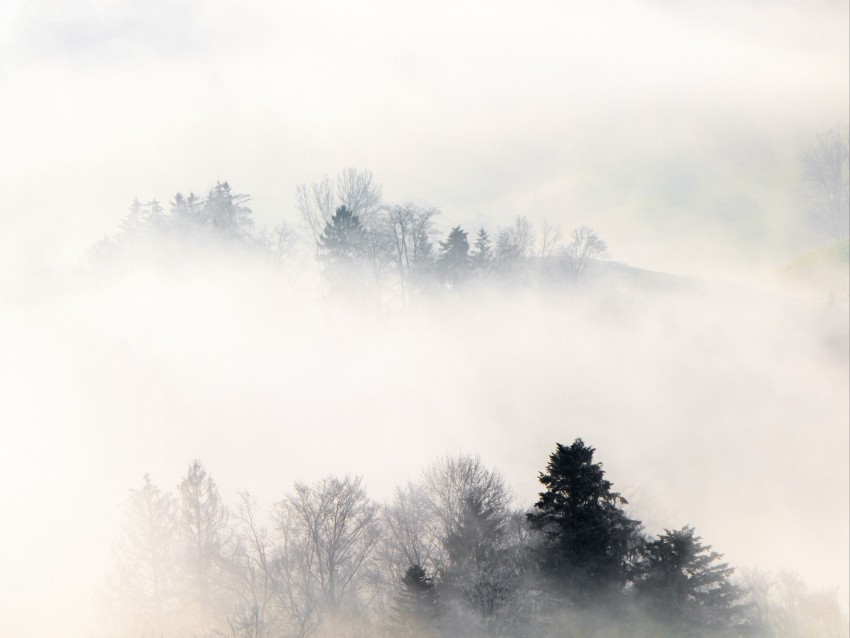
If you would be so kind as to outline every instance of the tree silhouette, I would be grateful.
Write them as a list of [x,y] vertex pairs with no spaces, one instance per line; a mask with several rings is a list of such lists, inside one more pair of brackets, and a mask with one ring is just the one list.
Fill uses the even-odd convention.
[[539,569],[556,597],[564,596],[580,604],[604,597],[621,589],[626,582],[628,563],[637,546],[639,522],[629,518],[619,506],[628,502],[619,494],[612,491],[610,482],[605,479],[601,464],[593,462],[594,448],[588,446],[579,438],[570,447],[559,444],[551,455],[545,472],[539,475],[539,479],[546,489],[527,516],[530,525],[542,535],[542,543],[536,550]]
[[728,629],[740,618],[743,608],[740,601],[741,591],[729,581],[734,569],[727,564],[719,562],[721,555],[702,543],[692,527],[686,526],[679,530],[667,530],[645,546],[635,574],[635,588],[638,598],[651,612],[655,617],[669,627],[675,627],[682,631],[688,628]]

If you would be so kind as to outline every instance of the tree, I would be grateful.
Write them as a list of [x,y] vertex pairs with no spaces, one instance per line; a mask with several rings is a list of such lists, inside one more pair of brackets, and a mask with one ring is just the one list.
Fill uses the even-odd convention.
[[381,185],[375,181],[373,174],[367,170],[361,170],[350,167],[343,170],[337,178],[336,185],[337,201],[362,219],[368,222],[373,214],[376,213],[381,203],[382,191]]
[[203,216],[203,202],[198,196],[191,192],[186,196],[179,192],[175,196],[171,204],[170,215],[170,219],[172,227],[179,232],[191,232],[192,227],[201,223]]
[[803,157],[803,171],[804,193],[808,212],[830,235],[839,240],[847,239],[850,228],[850,139],[846,130],[837,127],[819,136],[814,145],[807,149]]
[[252,210],[247,206],[251,198],[248,194],[234,193],[227,181],[217,183],[209,192],[204,201],[201,217],[201,224],[210,229],[218,236],[235,239],[241,239],[250,235],[253,229]]
[[562,253],[563,270],[568,282],[575,286],[585,282],[593,273],[593,266],[607,253],[607,245],[594,230],[586,226],[581,226],[573,231],[571,242]]
[[145,474],[143,488],[131,491],[121,540],[115,548],[116,572],[110,583],[110,590],[119,635],[173,636],[179,623],[178,615],[179,607],[176,566],[178,554],[176,507],[172,497],[152,484],[150,476]]
[[[443,457],[427,468],[424,473],[424,484],[423,489],[428,502],[429,514],[429,523],[434,529],[434,534],[444,544],[462,525],[468,504],[472,499],[488,511],[497,512],[507,512],[510,499],[510,494],[501,473],[494,469],[487,469],[478,456],[465,455]],[[437,570],[442,571],[446,559],[445,555],[437,559]]]
[[445,596],[441,595],[452,625],[465,626],[471,631],[473,626],[490,631],[496,615],[512,597],[516,582],[517,567],[511,559],[505,539],[505,533],[510,517],[510,495],[500,471],[486,468],[477,456],[462,455],[444,457],[426,469],[423,489],[428,499],[430,513],[429,520],[433,536],[440,540],[442,550],[435,561],[437,577]]
[[502,503],[487,498],[485,493],[473,492],[466,497],[459,525],[443,540],[448,558],[442,576],[442,581],[448,594],[471,609],[481,621],[486,623],[505,605],[511,600],[518,581],[518,571],[504,542],[509,516]]
[[691,527],[686,526],[679,530],[666,530],[654,540],[646,543],[635,571],[634,585],[638,599],[663,626],[680,632],[704,630],[720,631],[729,629],[740,621],[743,609],[741,602],[742,591],[729,580],[734,569],[727,564],[718,562],[722,555],[712,551],[710,546],[704,545]]
[[282,263],[288,260],[293,254],[295,250],[297,241],[297,234],[295,230],[289,223],[284,220],[270,231],[265,228],[261,229],[256,238],[260,249],[263,253],[271,262]]
[[397,597],[394,609],[397,620],[395,629],[397,633],[419,637],[430,634],[435,627],[438,614],[437,593],[433,580],[422,566],[418,564],[412,564],[407,569],[401,579],[401,588]]
[[419,485],[411,483],[404,487],[397,487],[390,503],[382,507],[382,515],[384,532],[381,545],[382,556],[387,568],[395,577],[411,565],[418,565],[433,574],[442,563],[442,543],[432,519],[431,503],[424,489]]
[[541,258],[547,258],[551,257],[556,247],[562,238],[562,233],[560,225],[554,223],[547,219],[543,220],[540,254]]
[[290,552],[298,561],[298,568],[303,571],[302,583],[310,589],[304,593],[305,604],[314,606],[317,601],[322,607],[315,612],[326,614],[333,619],[343,611],[358,612],[359,602],[358,598],[364,586],[364,576],[379,538],[376,507],[367,496],[361,477],[347,477],[342,478],[328,477],[311,486],[299,483],[295,484],[295,493],[279,505],[278,520],[280,532],[300,544]]
[[398,271],[402,297],[405,298],[417,288],[422,287],[432,262],[433,252],[431,238],[434,234],[433,218],[440,213],[437,209],[418,206],[411,203],[384,206],[380,211],[379,218],[389,247],[388,250]]
[[512,272],[518,270],[532,254],[534,245],[534,236],[532,223],[524,216],[517,216],[513,223],[506,227],[499,227],[497,232],[494,262],[498,270],[505,272]]
[[308,241],[318,260],[321,256],[322,250],[321,239],[327,224],[331,223],[334,213],[338,208],[343,207],[362,222],[365,227],[372,226],[372,218],[380,206],[381,198],[381,185],[377,183],[370,171],[347,168],[341,172],[333,182],[327,176],[321,181],[310,184],[302,183],[296,187],[296,204],[307,231]]
[[455,226],[450,232],[445,242],[440,242],[440,254],[438,260],[438,265],[444,281],[451,287],[456,286],[466,278],[470,269],[469,254],[469,244],[466,231],[462,230],[460,226]]
[[605,479],[601,464],[593,462],[594,448],[588,446],[579,438],[569,447],[559,443],[551,455],[545,472],[540,473],[539,480],[545,487],[527,518],[531,526],[542,535],[542,543],[535,549],[538,566],[556,598],[564,598],[585,606],[618,591],[626,584],[628,566],[638,544],[639,522],[628,518],[619,506],[628,503],[621,495],[612,491],[610,482]]
[[779,638],[805,638],[812,636],[827,638],[847,638],[850,626],[837,598],[837,589],[810,592],[798,575],[783,571],[776,575],[755,570],[744,570],[743,589],[749,614],[752,618],[752,625],[759,635],[775,636]]
[[129,209],[129,213],[123,218],[120,224],[123,236],[126,238],[138,238],[138,236],[153,232],[162,230],[165,223],[165,219],[162,207],[156,199],[144,204],[135,198]]
[[242,492],[236,515],[236,534],[228,555],[228,562],[232,575],[234,600],[228,613],[227,620],[231,635],[235,638],[264,638],[272,632],[277,620],[274,613],[274,604],[277,591],[279,563],[267,530],[259,525],[257,518],[259,508],[254,498],[247,492]]
[[368,251],[366,232],[358,216],[344,206],[340,206],[326,225],[320,239],[320,259],[327,264],[327,275],[334,284],[344,289],[361,284],[364,263]]
[[493,258],[493,254],[491,242],[489,235],[485,228],[482,226],[477,233],[471,258],[472,266],[475,271],[480,274],[487,273],[490,269]]
[[222,625],[226,606],[226,591],[229,574],[225,554],[230,538],[228,526],[228,512],[220,498],[217,486],[200,462],[196,460],[190,465],[186,476],[179,486],[180,535],[184,554],[182,564],[184,595],[193,615],[193,627],[203,635]]

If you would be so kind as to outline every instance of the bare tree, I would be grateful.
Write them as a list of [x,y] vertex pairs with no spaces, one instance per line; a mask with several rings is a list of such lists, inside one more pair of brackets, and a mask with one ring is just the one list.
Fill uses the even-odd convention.
[[305,183],[299,184],[296,188],[296,205],[301,215],[307,231],[308,238],[307,242],[318,258],[321,248],[321,238],[325,227],[330,221],[336,208],[336,199],[333,186],[327,176],[320,182],[315,182],[309,185]]
[[295,485],[295,492],[279,505],[278,514],[279,529],[286,542],[296,544],[287,548],[290,557],[294,558],[301,573],[299,586],[307,588],[301,594],[304,604],[315,609],[316,601],[322,606],[312,614],[325,613],[333,620],[342,610],[357,612],[359,605],[359,597],[364,588],[364,575],[379,538],[377,508],[367,496],[360,477],[346,477],[342,478],[328,477],[311,486],[299,483]]
[[497,228],[495,260],[501,264],[512,264],[526,259],[532,255],[534,244],[534,238],[533,225],[527,217],[521,215],[516,217],[511,225]]
[[540,249],[540,256],[544,258],[551,257],[555,249],[563,237],[562,229],[559,224],[554,223],[547,218],[543,220],[542,229],[542,233]]
[[277,623],[274,613],[279,560],[276,560],[275,550],[266,529],[261,527],[257,519],[259,508],[254,498],[247,492],[242,492],[235,516],[236,536],[228,558],[235,599],[227,618],[229,635],[235,638],[264,638],[272,633]]
[[850,140],[847,129],[843,130],[837,127],[819,136],[815,144],[806,151],[803,158],[804,176],[804,190],[808,213],[831,235],[837,239],[846,239],[850,230]]
[[564,272],[569,282],[576,285],[585,281],[591,273],[593,265],[603,258],[607,252],[607,245],[594,230],[587,226],[581,226],[573,231],[571,242],[562,253],[562,260]]
[[285,502],[278,505],[277,522],[277,529],[279,533],[277,580],[276,594],[278,607],[288,634],[300,638],[305,638],[315,632],[321,623],[323,610],[320,592],[315,577],[317,557],[310,539],[310,529],[304,522],[303,518]]
[[352,166],[343,170],[336,179],[336,191],[338,203],[344,206],[367,222],[380,206],[382,194],[382,186],[376,182],[371,171],[357,169]]
[[432,246],[431,239],[436,232],[433,226],[433,218],[440,213],[436,208],[418,206],[411,203],[383,206],[379,214],[383,234],[386,238],[393,261],[398,271],[403,299],[410,293],[420,279],[432,257]]
[[440,540],[430,519],[430,502],[422,486],[410,482],[406,487],[397,486],[391,502],[382,509],[385,533],[382,544],[382,556],[387,567],[396,578],[400,578],[410,566],[419,565],[431,574],[436,573],[443,552]]
[[778,575],[756,570],[742,570],[742,584],[754,628],[766,635],[788,638],[802,638],[810,636],[821,636],[825,638],[845,638],[849,635],[846,615],[839,604],[836,590],[810,591],[796,574],[781,571]]

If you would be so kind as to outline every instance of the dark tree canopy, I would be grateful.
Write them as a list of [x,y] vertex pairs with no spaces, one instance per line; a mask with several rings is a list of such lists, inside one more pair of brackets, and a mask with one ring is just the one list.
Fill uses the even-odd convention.
[[450,232],[446,240],[440,243],[440,251],[439,262],[440,270],[445,282],[452,286],[456,285],[464,279],[468,273],[470,265],[469,250],[469,244],[466,231],[462,230],[460,226],[455,226]]
[[438,615],[437,600],[437,592],[433,580],[419,563],[409,566],[401,580],[401,589],[397,597],[395,608],[396,613],[399,619],[399,627],[402,632],[421,634],[434,627]]
[[326,224],[321,237],[321,251],[322,257],[326,262],[333,263],[353,264],[362,256],[365,245],[365,230],[362,225],[359,217],[344,206],[340,206],[335,212],[330,221]]
[[679,530],[668,530],[645,545],[634,579],[638,599],[656,618],[667,626],[687,630],[709,629],[720,630],[729,628],[738,621],[743,608],[740,602],[741,591],[729,581],[734,569],[727,564],[719,562],[721,555],[702,543],[692,527],[686,526]]
[[606,480],[600,463],[593,463],[594,448],[588,446],[579,438],[570,447],[558,443],[545,471],[538,476],[545,489],[527,517],[531,526],[542,534],[543,542],[536,552],[540,569],[550,586],[579,601],[600,596],[606,591],[617,591],[626,583],[629,562],[638,544],[639,521],[631,520],[619,506],[627,501],[619,494],[612,491],[610,482]]

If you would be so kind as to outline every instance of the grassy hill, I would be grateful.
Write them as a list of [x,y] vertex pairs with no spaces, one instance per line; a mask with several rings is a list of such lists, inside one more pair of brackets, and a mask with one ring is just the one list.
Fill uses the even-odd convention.
[[806,291],[816,295],[838,299],[847,299],[850,292],[850,240],[842,240],[799,256],[781,266],[778,270],[778,274],[781,280],[799,290]]

